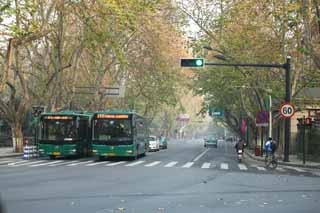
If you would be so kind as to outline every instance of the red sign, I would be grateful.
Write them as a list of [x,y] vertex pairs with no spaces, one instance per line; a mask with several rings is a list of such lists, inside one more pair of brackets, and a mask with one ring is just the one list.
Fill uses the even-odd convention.
[[295,111],[295,109],[293,105],[294,104],[289,103],[285,103],[281,105],[280,108],[280,112],[282,117],[285,118],[290,118],[294,115]]
[[269,112],[267,111],[261,111],[257,113],[256,116],[256,126],[268,126],[269,124]]

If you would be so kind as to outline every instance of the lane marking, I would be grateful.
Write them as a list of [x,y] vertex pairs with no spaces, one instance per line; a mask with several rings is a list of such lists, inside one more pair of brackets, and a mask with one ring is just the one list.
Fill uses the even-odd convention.
[[188,162],[181,167],[183,168],[189,168],[195,163],[193,162]]
[[247,170],[249,169],[245,166],[247,165],[242,164],[238,164],[239,169],[242,170]]
[[79,160],[74,160],[76,161],[70,161],[56,164],[48,165],[49,167],[53,167],[62,165],[66,165],[67,164],[79,162]]
[[289,166],[285,166],[285,168],[291,169],[299,172],[307,172],[305,170],[298,168]]
[[130,167],[138,165],[143,163],[146,161],[139,161],[125,165],[126,166]]
[[39,161],[33,161],[29,162],[31,161],[25,163],[15,164],[11,166],[14,167],[25,166],[39,163],[46,162],[48,162],[46,160],[43,160]]
[[165,167],[171,167],[175,166],[178,162],[177,161],[173,161],[169,163],[164,166]]
[[220,166],[221,169],[228,170],[229,168],[228,164],[226,163],[221,163]]
[[112,163],[105,165],[108,166],[114,166],[126,163],[128,161],[121,161],[119,162]]
[[210,168],[211,163],[206,163],[208,162],[204,163],[203,164],[201,168],[206,168],[206,169]]
[[93,160],[89,160],[87,161],[83,161],[79,162],[66,165],[67,166],[76,166],[82,164],[95,162]]
[[56,161],[44,163],[32,165],[29,165],[29,167],[38,167],[42,166],[55,164],[58,163],[63,162],[63,160],[60,160]]
[[100,162],[91,163],[86,165],[84,166],[93,166],[107,163],[110,161],[102,161]]
[[204,154],[210,150],[208,149],[206,149],[206,150],[196,157],[193,161],[194,162],[198,161],[203,155],[206,155]]

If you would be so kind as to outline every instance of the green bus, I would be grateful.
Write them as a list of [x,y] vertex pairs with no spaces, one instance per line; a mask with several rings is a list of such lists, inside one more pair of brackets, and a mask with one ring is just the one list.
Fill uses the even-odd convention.
[[107,111],[103,112],[96,112],[93,117],[92,122],[92,150],[93,154],[101,161],[104,157],[129,157],[136,160],[140,156],[144,156],[148,150],[148,130],[147,123],[144,118],[132,112],[124,111]]
[[40,156],[48,156],[52,159],[58,156],[62,156],[66,157],[70,156],[81,157],[90,155],[91,151],[91,120],[94,113],[85,113],[69,111],[63,111],[65,112],[60,112],[42,113],[40,116],[40,131],[38,143],[38,147]]

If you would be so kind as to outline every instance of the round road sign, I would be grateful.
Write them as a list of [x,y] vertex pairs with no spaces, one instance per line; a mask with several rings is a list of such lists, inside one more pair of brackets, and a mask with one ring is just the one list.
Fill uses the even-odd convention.
[[295,112],[295,110],[294,106],[290,103],[285,103],[281,105],[280,110],[280,114],[281,112],[282,117],[287,118],[289,118],[293,116]]

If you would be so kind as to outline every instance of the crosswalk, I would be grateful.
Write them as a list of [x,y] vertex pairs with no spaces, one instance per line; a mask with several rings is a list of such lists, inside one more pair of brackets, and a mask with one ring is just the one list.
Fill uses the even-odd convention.
[[[246,171],[250,171],[268,172],[269,170],[262,166],[258,165],[247,165],[243,163],[233,163],[231,164],[227,162],[207,162],[199,163],[192,161],[188,162],[170,161],[154,161],[140,160],[128,162],[129,161],[96,161],[87,159],[83,160],[54,160],[56,161],[39,159],[37,160],[32,160],[10,159],[2,159],[0,162],[0,167],[19,168],[19,167],[28,168],[32,168],[55,167],[62,166],[71,167],[84,166],[88,168],[97,166],[114,167],[118,166],[133,167],[141,166],[151,168],[149,167],[154,167],[173,168],[171,167],[186,169],[194,168],[196,167],[202,169],[219,169],[223,171],[234,171],[236,170],[245,172]],[[309,172],[301,168],[287,166],[279,167],[274,171],[278,172],[283,173],[290,171],[301,173],[305,173]],[[314,173],[315,176],[320,176],[320,173]]]

